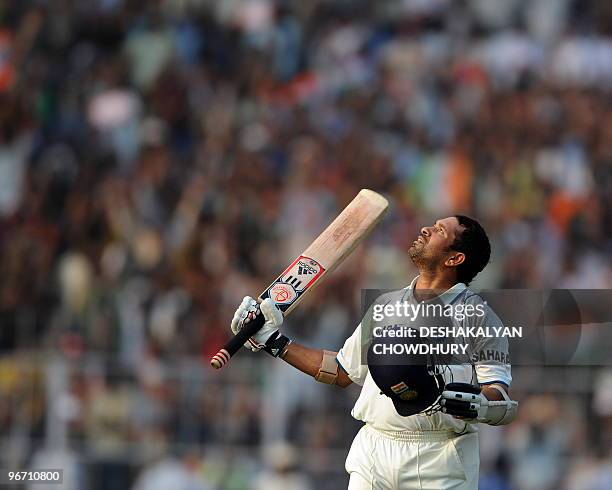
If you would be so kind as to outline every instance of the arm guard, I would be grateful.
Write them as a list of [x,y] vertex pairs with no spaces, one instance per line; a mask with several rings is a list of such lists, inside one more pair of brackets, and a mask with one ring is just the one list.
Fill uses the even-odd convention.
[[[506,425],[512,422],[516,417],[518,405],[517,401],[511,400],[509,396],[504,389],[496,385],[492,385],[491,388],[495,388],[501,393],[504,400],[502,401],[491,401],[482,396],[483,400],[477,421],[491,425]],[[482,408],[486,409],[481,413]]]
[[316,380],[323,383],[332,385],[336,383],[336,380],[338,376],[338,365],[336,359],[337,352],[335,352],[324,350],[322,359],[321,364],[317,373],[315,377]]

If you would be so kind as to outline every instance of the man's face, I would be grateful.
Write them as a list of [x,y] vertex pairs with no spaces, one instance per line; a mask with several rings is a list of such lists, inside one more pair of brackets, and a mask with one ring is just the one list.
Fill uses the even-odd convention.
[[462,232],[463,228],[455,217],[450,217],[438,220],[431,226],[423,227],[419,236],[412,244],[409,250],[410,257],[417,267],[425,267],[430,269],[442,265],[451,253],[450,248],[457,236]]

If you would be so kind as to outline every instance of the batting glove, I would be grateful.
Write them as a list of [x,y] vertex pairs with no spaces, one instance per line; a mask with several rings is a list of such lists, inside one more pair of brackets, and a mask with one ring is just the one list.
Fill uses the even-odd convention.
[[260,310],[266,320],[261,329],[243,345],[254,352],[258,352],[266,346],[266,342],[271,339],[279,336],[279,328],[283,322],[283,315],[272,300],[268,298],[259,303],[250,296],[246,296],[234,314],[231,324],[231,329],[234,334],[237,334],[243,326],[255,317]]
[[492,425],[505,425],[511,423],[516,417],[518,402],[511,400],[505,390],[498,388],[504,400],[500,401],[488,400],[484,395],[480,394],[480,387],[465,383],[449,383],[446,387],[442,394],[442,412],[470,422],[480,422]]

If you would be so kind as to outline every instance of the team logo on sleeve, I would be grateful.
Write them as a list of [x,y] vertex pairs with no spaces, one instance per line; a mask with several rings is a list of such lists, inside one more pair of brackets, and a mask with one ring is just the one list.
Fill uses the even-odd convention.
[[403,381],[395,385],[391,386],[391,390],[401,399],[405,401],[409,401],[414,399],[418,397],[418,392],[410,387]]
[[487,362],[491,361],[504,364],[510,364],[510,357],[508,353],[492,349],[476,351],[472,356],[472,361],[475,363],[483,362]]

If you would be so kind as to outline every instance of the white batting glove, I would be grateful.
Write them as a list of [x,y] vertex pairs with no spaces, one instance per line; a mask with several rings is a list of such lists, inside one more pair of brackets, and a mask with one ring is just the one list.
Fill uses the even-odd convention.
[[235,335],[240,331],[244,324],[252,319],[260,309],[265,319],[265,322],[261,329],[246,342],[244,346],[256,352],[264,348],[266,343],[271,337],[276,335],[283,322],[283,317],[282,313],[271,299],[267,298],[258,304],[256,300],[249,296],[245,296],[242,302],[236,311],[231,322],[231,330]]

